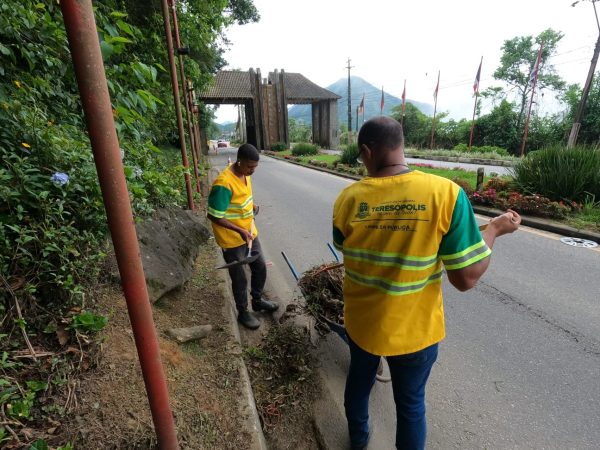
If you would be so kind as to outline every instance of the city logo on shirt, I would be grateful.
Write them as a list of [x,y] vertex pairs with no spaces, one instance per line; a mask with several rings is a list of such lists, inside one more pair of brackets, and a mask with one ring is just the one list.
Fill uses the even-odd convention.
[[407,213],[413,213],[421,211],[426,211],[426,204],[418,204],[412,200],[405,200],[403,201],[397,201],[393,203],[389,203],[376,206],[371,208],[373,213],[380,213],[380,215],[389,215],[389,213],[394,213],[398,214]]
[[370,215],[369,211],[369,207],[368,203],[364,202],[359,203],[358,212],[356,215],[359,219],[363,219],[369,216]]

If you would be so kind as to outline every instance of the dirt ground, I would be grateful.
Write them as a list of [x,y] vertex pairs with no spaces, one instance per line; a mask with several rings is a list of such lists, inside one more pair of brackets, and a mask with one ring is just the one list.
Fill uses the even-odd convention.
[[[245,426],[246,417],[241,408],[248,404],[241,390],[240,355],[245,358],[268,448],[276,450],[317,450],[319,446],[314,435],[311,411],[312,403],[318,392],[314,376],[314,361],[309,356],[312,350],[308,336],[303,331],[291,332],[264,313],[259,315],[263,324],[258,331],[241,330],[242,349],[233,336],[227,305],[229,301],[227,287],[222,284],[229,281],[213,268],[218,265],[217,249],[212,238],[200,251],[193,277],[181,290],[170,293],[152,306],[181,449],[249,449],[251,440]],[[62,435],[78,449],[157,449],[150,412],[124,298],[118,284],[106,283],[97,287],[93,296],[97,311],[110,317],[104,332],[97,367],[83,374],[74,390],[72,421],[64,426]],[[199,341],[180,345],[166,335],[166,329],[211,323],[214,331]],[[250,357],[258,348],[266,357],[257,360]]]
[[[188,449],[249,449],[249,435],[244,430],[244,417],[240,409],[241,400],[239,361],[240,350],[233,337],[224,307],[226,300],[222,293],[222,278],[213,272],[217,262],[214,244],[212,240],[201,248],[193,279],[180,290],[167,295],[153,306],[155,324],[159,335],[162,360],[166,372],[171,402],[181,447]],[[98,368],[89,372],[80,380],[77,390],[77,406],[73,423],[69,426],[70,438],[76,448],[95,449],[148,449],[157,448],[149,408],[124,299],[118,285],[108,284],[100,287],[95,293],[98,310],[109,316],[109,324],[104,332],[103,349]],[[184,327],[211,323],[214,329],[209,336],[199,341],[180,345],[166,336],[165,331],[172,327]]]

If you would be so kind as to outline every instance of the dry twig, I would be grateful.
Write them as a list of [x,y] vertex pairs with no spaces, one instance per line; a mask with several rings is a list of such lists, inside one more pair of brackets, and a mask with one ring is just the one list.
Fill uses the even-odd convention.
[[[14,301],[14,302],[18,317],[23,323],[24,320],[17,297],[15,293],[9,284],[4,276],[0,273],[0,277],[6,289],[11,295]],[[24,327],[19,327],[21,330],[24,339],[31,354],[34,359],[37,359],[35,351],[27,335],[27,333]]]

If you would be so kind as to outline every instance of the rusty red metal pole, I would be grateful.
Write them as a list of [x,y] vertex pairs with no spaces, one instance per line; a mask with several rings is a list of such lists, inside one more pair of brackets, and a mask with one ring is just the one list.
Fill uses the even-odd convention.
[[174,450],[179,448],[176,435],[166,382],[160,358],[160,352],[145,280],[137,237],[113,117],[91,0],[61,0],[60,4],[64,20],[95,162],[106,211],[108,224],[112,238],[136,345],[160,449]]
[[[200,193],[199,176],[198,172],[197,145],[193,132],[191,114],[189,95],[186,83],[183,55],[179,54],[178,56],[179,60],[179,68],[181,83],[181,87],[184,93],[184,102],[186,106],[186,115],[189,137],[192,150],[192,156],[194,168],[194,172],[196,183],[196,191]],[[173,30],[175,35],[175,39],[177,50],[182,47],[180,38],[176,7],[176,2],[172,0],[169,0],[169,4],[171,8],[173,23]]]
[[189,171],[189,163],[188,161],[181,109],[177,75],[176,70],[172,37],[167,0],[162,0],[162,8],[165,31],[169,64],[175,108],[176,112],[182,159],[183,165],[185,169],[184,175],[189,209],[193,210],[195,209]]

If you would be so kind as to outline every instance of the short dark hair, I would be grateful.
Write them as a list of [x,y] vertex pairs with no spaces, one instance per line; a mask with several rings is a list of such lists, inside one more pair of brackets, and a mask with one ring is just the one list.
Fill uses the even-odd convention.
[[401,124],[396,120],[390,117],[384,116],[380,116],[371,119],[365,122],[360,129],[358,136],[358,145],[360,149],[363,144],[372,149],[384,149],[393,150],[404,145],[403,129]]
[[238,148],[237,156],[237,160],[259,161],[259,152],[256,147],[251,144],[245,143]]

